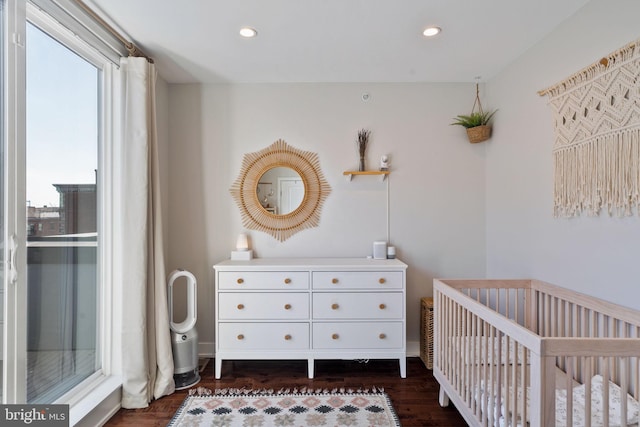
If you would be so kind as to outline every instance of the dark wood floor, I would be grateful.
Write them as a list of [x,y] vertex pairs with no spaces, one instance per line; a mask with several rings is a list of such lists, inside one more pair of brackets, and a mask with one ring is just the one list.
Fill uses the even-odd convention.
[[[315,361],[315,379],[308,379],[306,375],[306,361],[232,361],[223,363],[222,376],[221,380],[214,380],[212,360],[203,372],[202,379],[198,385],[211,389],[232,387],[233,388],[273,389],[301,387],[326,388],[342,387],[355,389],[360,388],[382,387],[389,395],[403,427],[455,427],[467,425],[454,407],[441,408],[438,403],[439,387],[430,370],[427,370],[419,358],[407,358],[407,379],[400,379],[397,361],[371,361],[367,363],[352,361]],[[186,396],[186,389],[152,402],[148,408],[135,410],[120,410],[106,425],[110,427],[127,426],[149,427],[154,426],[166,426]]]

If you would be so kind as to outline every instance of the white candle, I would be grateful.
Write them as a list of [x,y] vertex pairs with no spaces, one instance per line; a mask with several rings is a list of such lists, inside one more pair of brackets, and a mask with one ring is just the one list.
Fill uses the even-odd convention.
[[246,234],[242,233],[240,233],[237,239],[236,250],[241,251],[245,251],[249,250],[248,239]]

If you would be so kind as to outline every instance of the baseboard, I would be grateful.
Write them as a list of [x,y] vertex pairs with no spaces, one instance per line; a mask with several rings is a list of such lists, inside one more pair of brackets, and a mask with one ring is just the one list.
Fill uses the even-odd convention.
[[420,357],[420,342],[418,341],[408,341],[407,344],[407,357]]
[[198,345],[198,353],[199,357],[208,357],[213,358],[215,354],[215,344],[212,342],[199,342]]
[[[215,346],[213,342],[199,342],[198,351],[199,357],[208,357],[213,358],[215,355]],[[420,341],[407,341],[407,357],[420,357]]]

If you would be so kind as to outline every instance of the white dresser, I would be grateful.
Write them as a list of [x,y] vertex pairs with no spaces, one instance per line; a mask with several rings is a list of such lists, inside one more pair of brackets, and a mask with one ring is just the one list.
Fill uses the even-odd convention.
[[313,379],[315,359],[398,359],[401,377],[406,378],[406,264],[398,260],[378,260],[361,258],[265,258],[248,261],[225,261],[215,265],[216,352],[215,357],[215,378],[220,379],[223,360],[254,359],[306,359],[308,363],[308,376]]

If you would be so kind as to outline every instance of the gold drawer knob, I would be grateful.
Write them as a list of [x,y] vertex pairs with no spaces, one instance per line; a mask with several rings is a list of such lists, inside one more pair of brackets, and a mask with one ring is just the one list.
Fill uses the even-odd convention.
[[335,303],[331,305],[331,307],[333,310],[337,310],[339,308],[339,304]]
[[238,304],[237,307],[238,310],[242,310],[246,307],[242,304]]
[[237,337],[238,340],[242,340],[244,339],[244,335],[243,334],[239,334]]
[[285,335],[284,339],[287,340],[287,341],[292,339],[292,336],[288,334],[286,335]]
[[386,279],[384,278],[380,278],[379,281],[380,284],[384,284],[386,281]]
[[379,333],[379,338],[382,339],[386,339],[386,334],[382,333],[380,335]]
[[337,333],[333,333],[335,334],[332,334],[331,338],[334,340],[335,340],[339,339],[339,335]]
[[285,304],[284,307],[285,310],[290,310],[292,308],[291,304]]
[[285,284],[289,284],[293,281],[289,278],[285,278],[284,281]]
[[379,308],[382,310],[386,309],[386,305],[383,303],[379,305]]
[[238,278],[237,280],[237,284],[243,284],[244,282],[245,281],[241,278]]
[[331,280],[332,284],[337,284],[339,282],[338,278],[334,278]]

